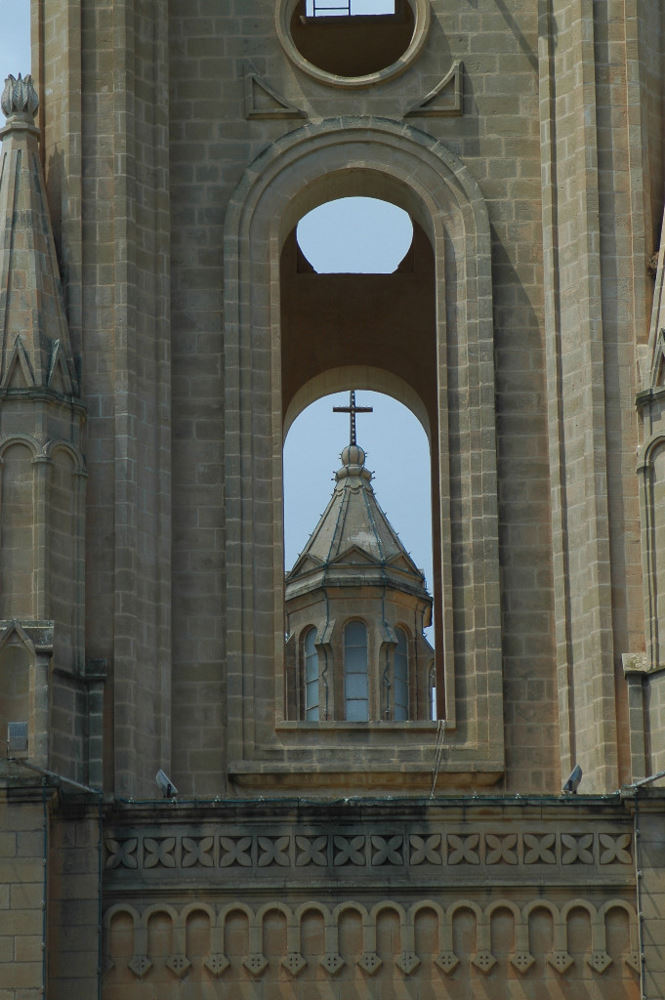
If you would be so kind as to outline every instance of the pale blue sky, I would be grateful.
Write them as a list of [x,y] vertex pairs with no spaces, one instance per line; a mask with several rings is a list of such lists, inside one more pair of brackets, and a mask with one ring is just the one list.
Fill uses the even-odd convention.
[[20,71],[23,75],[30,72],[29,27],[29,0],[0,0],[0,23],[2,27],[0,34],[0,73],[3,81],[10,73],[16,77]]
[[[351,5],[351,13],[355,15],[371,14],[394,13],[394,0],[350,0]],[[306,12],[308,16],[312,16],[314,7],[316,4],[317,14],[333,15],[339,12],[338,8],[346,8],[349,0],[306,0]]]
[[[426,436],[418,421],[409,411],[388,397],[359,391],[357,404],[374,405],[375,413],[358,417],[358,441],[367,451],[367,466],[376,473],[374,485],[377,498],[418,566],[424,569],[429,586],[432,580],[432,555],[429,489],[429,456]],[[285,474],[285,559],[287,568],[292,565],[327,503],[332,492],[333,475],[339,464],[339,453],[348,440],[348,417],[332,413],[332,406],[348,403],[348,393],[318,401],[295,421],[288,435],[284,452]],[[351,223],[356,227],[350,242],[357,255],[349,270],[393,270],[386,258],[394,236],[397,247],[391,251],[398,259],[408,247],[408,224],[393,215],[382,216],[371,204],[363,210],[357,203],[351,207]],[[28,73],[30,69],[29,34],[29,0],[0,0],[0,72],[3,81],[8,74]],[[346,235],[333,236],[320,219],[314,226],[313,239],[318,227],[320,247],[316,265],[321,269],[338,269],[339,263],[332,256],[345,246]],[[354,0],[357,14],[384,11],[387,0]],[[345,205],[332,212],[328,209],[328,223],[343,222]]]

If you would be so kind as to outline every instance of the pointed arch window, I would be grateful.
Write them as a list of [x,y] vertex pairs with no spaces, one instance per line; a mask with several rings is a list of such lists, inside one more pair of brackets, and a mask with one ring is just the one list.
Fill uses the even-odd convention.
[[360,722],[369,721],[368,647],[367,628],[364,622],[356,620],[347,623],[344,630],[344,693],[345,717],[347,721]]

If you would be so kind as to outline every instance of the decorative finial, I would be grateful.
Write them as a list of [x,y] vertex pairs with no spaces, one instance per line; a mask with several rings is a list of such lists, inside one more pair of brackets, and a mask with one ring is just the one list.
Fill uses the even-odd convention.
[[18,79],[10,74],[6,79],[0,103],[3,112],[8,119],[18,117],[28,121],[32,124],[39,105],[39,100],[30,75],[23,78],[19,72]]
[[333,412],[349,413],[350,417],[350,438],[349,442],[351,446],[357,445],[356,434],[356,413],[373,412],[373,407],[357,407],[355,403],[355,390],[351,390],[349,406],[345,407],[333,407]]

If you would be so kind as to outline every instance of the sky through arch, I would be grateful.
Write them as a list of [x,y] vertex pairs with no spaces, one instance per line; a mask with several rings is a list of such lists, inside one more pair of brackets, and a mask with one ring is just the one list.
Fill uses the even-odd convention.
[[321,204],[301,218],[297,226],[297,239],[301,250],[317,273],[393,273],[405,256],[413,240],[413,224],[407,212],[392,203],[375,198],[355,196],[336,199]]

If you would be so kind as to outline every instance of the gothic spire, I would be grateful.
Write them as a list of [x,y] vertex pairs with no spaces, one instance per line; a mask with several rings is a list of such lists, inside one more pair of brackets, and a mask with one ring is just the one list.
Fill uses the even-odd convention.
[[377,500],[371,485],[372,474],[365,466],[365,451],[352,442],[341,453],[342,467],[336,472],[336,484],[330,501],[297,561],[287,576],[287,598],[319,585],[324,577],[327,584],[344,586],[359,583],[379,584],[418,595],[430,601],[423,573],[414,564]]
[[10,75],[6,81],[0,104],[8,120],[0,132],[2,147],[0,151],[0,390],[50,389],[64,395],[78,395],[78,390],[63,303],[59,272],[38,151],[38,129],[33,122],[39,101],[30,76],[22,78],[20,74],[17,79]]

